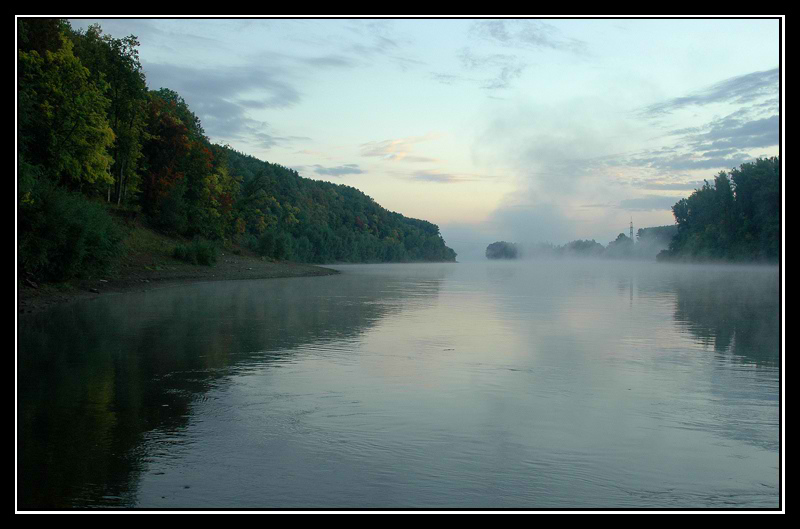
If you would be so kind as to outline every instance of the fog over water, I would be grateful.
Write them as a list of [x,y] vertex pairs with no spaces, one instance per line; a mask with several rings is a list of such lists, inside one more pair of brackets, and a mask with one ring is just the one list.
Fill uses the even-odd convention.
[[[14,24],[17,50],[16,144],[16,510],[169,509],[784,509],[783,462],[784,124],[784,15],[734,17],[303,17],[214,16],[78,18],[20,15]],[[312,274],[318,262],[339,272],[328,276],[196,282],[198,278]]]
[[18,491],[21,508],[109,506],[164,507],[412,507],[622,508],[773,507],[778,506],[780,322],[778,268],[649,264],[605,261],[485,262],[451,264],[338,266],[339,276],[279,280],[218,282],[110,296],[55,309],[19,322]]

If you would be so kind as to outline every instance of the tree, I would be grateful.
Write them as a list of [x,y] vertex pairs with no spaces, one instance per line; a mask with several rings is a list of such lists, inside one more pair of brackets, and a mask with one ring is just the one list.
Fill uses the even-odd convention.
[[[134,187],[137,176],[137,170],[144,138],[144,107],[147,101],[147,89],[138,53],[139,42],[136,36],[132,35],[119,39],[104,35],[99,25],[92,25],[84,32],[69,32],[75,47],[75,53],[89,70],[95,83],[105,82],[109,86],[105,96],[109,99],[107,119],[115,135],[115,141],[111,151],[114,162],[111,171],[114,177],[113,194],[113,201],[118,204],[122,202],[130,187]],[[112,187],[109,187],[109,201],[111,197]]]
[[620,233],[615,240],[609,243],[606,249],[606,256],[614,258],[627,258],[633,256],[634,241],[623,233]]
[[516,259],[518,256],[518,249],[516,244],[504,241],[498,241],[487,246],[485,254],[488,259]]
[[182,121],[171,112],[169,104],[155,94],[151,94],[148,101],[146,120],[147,138],[142,147],[143,159],[143,175],[141,187],[140,203],[145,214],[161,229],[172,232],[181,231],[186,227],[186,212],[183,197],[185,185],[184,181],[183,162],[191,147],[188,130]]
[[662,258],[716,259],[737,260],[777,260],[780,253],[780,159],[775,157],[744,164],[728,173],[720,172],[711,183],[707,181],[687,198],[681,200],[672,207],[678,229],[668,251],[661,254]]
[[19,52],[19,89],[18,93],[20,153],[27,159],[41,168],[41,174],[61,184],[74,189],[83,189],[86,184],[112,184],[113,180],[110,171],[113,160],[108,151],[116,138],[105,116],[110,101],[104,95],[108,87],[104,81],[93,81],[89,71],[74,54],[72,43],[60,34],[60,47],[54,50],[44,50],[42,55],[35,49]]

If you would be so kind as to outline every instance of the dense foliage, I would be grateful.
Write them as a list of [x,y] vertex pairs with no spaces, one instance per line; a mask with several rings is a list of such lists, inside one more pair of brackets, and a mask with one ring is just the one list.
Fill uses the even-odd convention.
[[519,254],[517,246],[515,243],[511,243],[504,241],[498,241],[487,246],[485,254],[488,259],[516,259]]
[[[139,40],[133,35],[120,39],[105,35],[96,24],[85,31],[75,31],[65,20],[33,18],[18,20],[18,194],[20,266],[23,272],[59,280],[104,268],[116,252],[120,238],[106,209],[111,205],[140,212],[154,229],[201,242],[178,250],[179,256],[192,261],[209,240],[216,244],[243,243],[266,257],[309,262],[455,261],[455,252],[446,246],[436,225],[388,211],[354,188],[301,178],[295,171],[210,143],[198,118],[179,94],[169,89],[148,90],[138,55]],[[60,263],[70,245],[76,248],[68,262]]]
[[213,244],[207,241],[195,240],[192,243],[184,245],[178,245],[174,248],[173,255],[174,258],[193,264],[198,264],[210,266],[217,262],[217,247]]
[[574,240],[562,245],[555,245],[548,243],[540,243],[524,249],[525,257],[540,258],[626,258],[633,256],[633,245],[630,238],[620,233],[616,240],[611,242],[607,247],[593,240]]
[[113,160],[109,152],[116,140],[107,118],[110,102],[106,96],[109,84],[101,77],[94,77],[75,54],[68,26],[61,21],[49,19],[19,21],[18,84],[18,250],[20,270],[43,279],[58,280],[104,268],[115,254],[121,237],[116,226],[104,208],[86,199],[114,181],[111,175]]
[[233,212],[238,236],[261,254],[280,259],[286,258],[307,262],[355,262],[454,261],[456,253],[445,245],[436,225],[426,221],[408,218],[385,209],[368,196],[352,187],[302,178],[294,171],[276,164],[271,164],[226,148],[225,153],[230,173],[240,175],[240,188]]
[[744,164],[728,173],[720,172],[711,183],[706,181],[703,187],[673,206],[673,211],[678,228],[668,250],[658,256],[663,259],[724,260],[753,260],[778,261],[781,249],[781,170],[779,158],[773,157]]
[[20,207],[19,226],[20,235],[18,249],[21,270],[40,279],[57,281],[103,269],[117,253],[122,234],[117,225],[113,222],[105,208],[100,204],[86,200],[81,194],[69,191],[46,182],[39,182],[33,193],[34,199]]
[[637,230],[637,243],[650,242],[657,244],[661,244],[668,246],[672,239],[677,233],[678,225],[669,225],[667,226],[662,226],[646,228],[641,228]]

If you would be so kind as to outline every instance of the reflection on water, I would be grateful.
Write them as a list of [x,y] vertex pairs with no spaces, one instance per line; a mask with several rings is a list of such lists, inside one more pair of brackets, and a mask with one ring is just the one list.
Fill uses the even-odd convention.
[[110,507],[776,507],[778,499],[778,416],[779,322],[777,270],[772,268],[636,266],[621,263],[522,263],[344,266],[339,277],[212,283],[100,298],[22,320],[18,330],[18,499],[20,508]]
[[684,324],[697,340],[714,347],[717,352],[729,352],[742,361],[774,366],[778,364],[779,336],[779,307],[776,301],[779,295],[779,284],[777,274],[760,275],[756,281],[752,280],[752,272],[748,269],[720,273],[716,270],[698,272],[686,281],[677,284],[675,290],[677,297],[674,319],[679,324]]

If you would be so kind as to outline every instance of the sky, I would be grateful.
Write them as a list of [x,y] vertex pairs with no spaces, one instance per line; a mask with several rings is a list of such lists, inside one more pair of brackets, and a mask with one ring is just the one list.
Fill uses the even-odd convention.
[[297,171],[301,176],[356,187],[390,210],[437,223],[446,242],[462,256],[482,255],[486,245],[497,240],[562,244],[573,239],[594,239],[606,245],[633,222],[635,228],[674,224],[671,206],[720,172],[754,159],[779,154],[779,20],[768,19],[117,19],[70,19],[73,28],[83,29],[96,22],[112,37],[139,36],[140,57],[150,89],[169,88],[178,92],[200,118],[210,140]]

